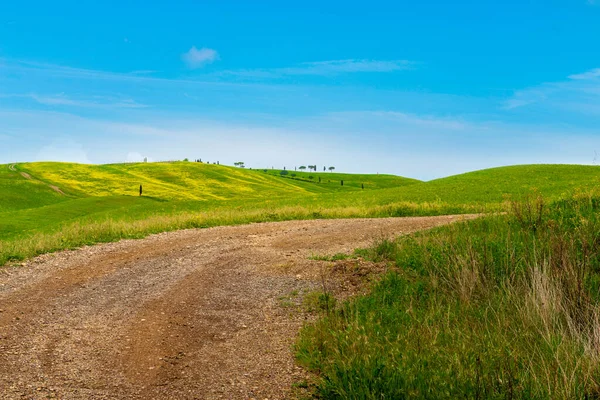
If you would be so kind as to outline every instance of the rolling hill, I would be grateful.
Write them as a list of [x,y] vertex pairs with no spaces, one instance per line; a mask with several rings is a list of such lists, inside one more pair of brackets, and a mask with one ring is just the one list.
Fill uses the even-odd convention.
[[[587,192],[600,186],[600,167],[573,165],[526,165],[495,168],[467,173],[426,182],[390,175],[370,175],[289,171],[283,176],[280,170],[251,170],[211,164],[178,162],[100,165],[86,165],[63,163],[27,163],[0,166],[0,263],[62,248],[129,237],[142,237],[150,233],[185,228],[294,219],[428,215],[494,211],[502,210],[506,196],[519,197],[535,190],[550,201],[571,196],[578,191]],[[138,196],[139,185],[144,187],[144,196]]]
[[[3,195],[0,199],[0,212],[48,205],[79,198],[117,196],[138,196],[139,185],[143,186],[145,196],[161,200],[194,201],[271,198],[285,196],[302,196],[334,192],[358,190],[364,182],[366,189],[375,189],[399,187],[420,182],[415,180],[391,175],[369,175],[325,174],[329,177],[320,184],[316,180],[304,179],[293,179],[279,175],[279,170],[251,170],[211,164],[184,162],[175,163],[145,163],[133,164],[89,165],[62,163],[30,163],[11,166],[0,166],[0,185]],[[345,186],[340,186],[340,179],[345,179]]]

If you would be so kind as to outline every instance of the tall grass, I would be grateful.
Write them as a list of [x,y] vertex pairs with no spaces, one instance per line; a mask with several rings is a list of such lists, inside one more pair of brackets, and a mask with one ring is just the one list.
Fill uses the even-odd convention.
[[57,226],[49,231],[35,231],[0,240],[0,266],[10,261],[18,261],[44,253],[98,243],[115,241],[128,238],[141,238],[154,233],[193,228],[203,228],[227,225],[235,225],[256,222],[266,222],[292,220],[345,218],[359,218],[444,215],[454,213],[478,212],[482,208],[475,206],[454,206],[439,202],[429,203],[420,203],[399,202],[382,206],[344,206],[323,208],[319,205],[311,206],[292,206],[273,204],[270,208],[258,207],[226,207],[200,212],[180,212],[168,211],[168,213],[149,216],[141,214],[138,220],[135,214],[129,218],[114,218],[78,220]]
[[509,215],[498,215],[446,227],[393,242],[383,242],[364,253],[367,257],[388,259],[398,267],[377,282],[370,294],[347,302],[303,330],[297,345],[298,360],[319,375],[319,394],[324,398],[396,399],[409,398],[502,398],[577,399],[600,397],[600,203],[598,198],[582,196],[547,207],[539,196],[513,203]]

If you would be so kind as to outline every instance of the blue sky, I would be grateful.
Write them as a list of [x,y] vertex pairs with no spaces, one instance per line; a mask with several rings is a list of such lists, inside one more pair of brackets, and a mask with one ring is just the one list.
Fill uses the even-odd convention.
[[305,1],[296,3],[276,1],[37,1],[0,3],[0,162],[51,160],[96,163],[194,158],[230,164],[238,160],[256,168],[314,164],[336,166],[338,171],[391,173],[423,179],[429,179],[482,168],[523,163],[569,163],[592,164],[600,161],[600,0],[528,1],[369,1]]

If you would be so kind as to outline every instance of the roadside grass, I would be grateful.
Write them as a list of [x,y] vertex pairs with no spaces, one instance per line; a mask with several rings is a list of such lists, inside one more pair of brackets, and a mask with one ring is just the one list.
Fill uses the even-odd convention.
[[309,257],[310,260],[321,261],[339,261],[348,259],[353,257],[353,255],[351,254],[342,253],[338,253],[330,256],[328,255],[313,255]]
[[[0,265],[49,252],[174,230],[260,222],[325,218],[365,218],[419,216],[470,213],[492,213],[487,217],[381,243],[360,252],[361,257],[397,266],[375,283],[370,294],[337,304],[326,290],[309,295],[303,307],[323,313],[318,321],[305,327],[297,343],[297,360],[318,374],[317,394],[323,398],[524,398],[557,399],[600,398],[600,227],[599,166],[537,165],[496,168],[425,182],[384,175],[308,173],[282,177],[278,171],[248,170],[216,165],[184,162],[93,166],[56,163],[17,164],[17,172],[0,165]],[[511,200],[532,193],[538,193],[520,203]],[[318,259],[335,260],[344,256],[314,256]],[[141,183],[145,196],[136,196]],[[65,195],[52,190],[51,185],[59,187]],[[27,172],[33,179],[26,179],[19,172]]]
[[[151,234],[184,229],[246,224],[256,222],[270,222],[292,220],[348,218],[369,218],[398,216],[398,213],[427,216],[460,212],[467,213],[478,209],[450,207],[441,203],[432,204],[400,203],[382,206],[332,205],[328,207],[321,204],[315,205],[308,201],[300,199],[296,201],[264,201],[258,204],[251,202],[233,202],[204,204],[200,207],[195,203],[157,202],[152,199],[117,197],[104,199],[94,206],[95,198],[79,199],[73,202],[24,211],[17,214],[0,214],[0,220],[4,217],[7,223],[0,225],[0,266],[10,261],[18,261],[49,252],[129,238],[142,238]],[[111,199],[109,204],[104,203],[107,199]]]
[[317,396],[326,399],[470,398],[475,399],[574,399],[599,398],[600,391],[600,197],[579,196],[547,206],[540,197],[531,197],[521,202],[513,202],[509,214],[491,216],[439,228],[393,241],[383,241],[361,253],[362,257],[393,262],[396,268],[382,276],[369,293],[338,305],[302,331],[296,347],[298,361],[317,374]]
[[[0,166],[0,264],[20,260],[46,252],[126,238],[139,238],[154,233],[179,229],[295,219],[400,217],[471,213],[489,213],[507,210],[507,196],[517,196],[536,188],[550,201],[572,197],[578,190],[587,191],[597,186],[600,168],[591,166],[549,165],[507,167],[475,172],[425,183],[389,175],[361,175],[330,173],[299,173],[300,180],[282,178],[277,170],[250,170],[211,164],[177,162],[101,165],[87,165],[60,163],[29,163],[16,165],[17,171],[11,171],[8,165]],[[321,183],[303,181],[309,174],[322,177]],[[140,183],[144,189],[144,197],[137,196]],[[51,189],[51,185],[62,189],[64,196]],[[32,179],[26,179],[19,172],[28,173]],[[343,188],[338,182],[341,177],[345,182]]]

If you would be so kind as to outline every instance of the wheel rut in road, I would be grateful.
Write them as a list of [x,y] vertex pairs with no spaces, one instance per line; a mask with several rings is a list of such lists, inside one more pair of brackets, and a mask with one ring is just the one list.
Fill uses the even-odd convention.
[[309,259],[311,255],[329,255],[368,246],[377,238],[394,237],[477,216],[465,216],[295,221],[181,231],[154,235],[145,239],[98,245],[39,257],[19,267],[4,267],[0,272],[0,398],[132,399],[287,399],[292,383],[305,376],[305,372],[294,364],[292,345],[306,317],[304,313],[292,313],[281,305],[281,298],[292,293],[319,288],[324,262]]

